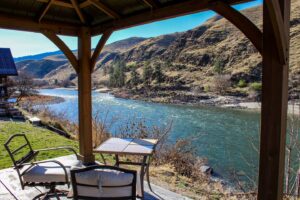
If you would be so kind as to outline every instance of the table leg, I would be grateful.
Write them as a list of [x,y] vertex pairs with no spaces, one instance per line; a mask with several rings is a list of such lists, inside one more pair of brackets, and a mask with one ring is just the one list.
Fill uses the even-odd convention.
[[148,186],[150,190],[150,191],[154,193],[154,192],[151,186],[150,181],[150,176],[149,172],[150,164],[150,160],[147,165],[146,174],[147,176],[147,180]]
[[105,165],[107,164],[105,159],[102,153],[100,153],[100,155]]
[[118,167],[119,167],[119,155],[117,154],[115,154],[115,161],[116,159],[115,166]]
[[144,156],[143,159],[141,167],[140,179],[141,189],[142,197],[140,198],[144,199],[144,177],[146,172],[147,166],[147,160],[148,156]]

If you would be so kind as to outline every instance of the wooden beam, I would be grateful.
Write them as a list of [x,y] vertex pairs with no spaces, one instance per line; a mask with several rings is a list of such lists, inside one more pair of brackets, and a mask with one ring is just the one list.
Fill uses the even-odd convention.
[[[268,199],[273,200],[279,200],[283,199],[285,156],[286,131],[287,125],[287,115],[288,93],[288,73],[289,69],[288,58],[286,63],[282,63],[276,41],[277,40],[273,26],[273,20],[275,20],[272,16],[267,1],[264,1],[263,12],[264,12],[263,27],[263,56],[262,97],[261,120],[260,156],[258,194],[258,200],[264,200]],[[278,0],[282,6],[280,10],[283,18],[284,25],[278,26],[279,30],[285,32],[289,33],[289,26],[290,0]],[[285,37],[284,40],[287,45],[286,47],[287,55],[289,55],[289,37]]]
[[42,11],[38,19],[39,23],[40,22],[50,8],[54,1],[55,0],[49,0],[47,4],[43,10]]
[[79,7],[78,1],[76,0],[71,0],[71,2],[80,20],[84,25],[86,22],[85,18],[80,8]]
[[55,33],[47,31],[44,31],[43,34],[57,46],[65,55],[68,59],[71,64],[74,68],[77,73],[78,70],[78,62],[74,54],[73,53],[68,47]]
[[266,5],[269,11],[269,14],[271,18],[271,21],[275,36],[277,47],[278,52],[280,60],[283,64],[285,64],[287,60],[287,56],[288,56],[286,52],[287,46],[288,45],[286,39],[287,36],[285,30],[280,27],[284,27],[284,23],[282,14],[281,9],[279,4],[279,0],[266,0]]
[[90,29],[85,27],[81,27],[78,39],[78,58],[79,62],[78,75],[78,97],[79,103],[78,101],[79,113],[79,144],[80,154],[82,161],[86,164],[94,163],[95,159],[93,153],[92,128],[92,100],[91,87],[92,81],[90,60],[91,56],[91,40]]
[[4,14],[0,14],[0,27],[5,29],[9,29],[23,31],[37,32],[40,33],[47,30],[61,35],[76,36],[78,35],[78,27],[74,25],[67,23],[55,22],[51,22],[47,20],[44,20],[40,23],[33,19],[26,19],[22,17],[16,17],[9,15]]
[[119,19],[120,17],[120,15],[108,7],[104,4],[102,3],[98,0],[88,0],[90,3],[100,10],[105,13],[109,16],[115,19]]
[[[208,10],[209,6],[210,6],[211,0],[185,0],[187,1],[177,3],[177,4],[161,7],[151,11],[145,12],[128,17],[120,19],[112,23],[110,22],[98,25],[92,27],[92,35],[98,35],[104,33],[108,29],[118,30],[128,28],[135,26],[144,24],[157,21],[176,17],[194,13],[199,12],[204,10]],[[229,5],[238,3],[243,2],[247,2],[240,0],[227,0]]]
[[79,7],[82,8],[86,7],[92,4],[91,3],[89,0],[87,0],[79,4]]
[[91,63],[92,71],[94,70],[97,59],[101,52],[105,44],[109,38],[113,31],[109,30],[108,31],[104,33],[97,44],[97,45],[94,51],[91,59]]
[[153,0],[143,0],[143,2],[153,9],[158,8],[159,7],[158,3]]
[[[60,1],[54,0],[52,4],[58,6],[69,8],[73,8],[72,9],[74,8],[72,4],[71,3],[63,2],[65,1]],[[39,2],[47,3],[50,1],[48,0],[36,0]]]
[[224,17],[242,31],[248,38],[260,53],[262,54],[262,48],[263,36],[262,32],[257,26],[241,13],[222,1],[217,1],[212,4],[211,9],[218,13],[219,14]]

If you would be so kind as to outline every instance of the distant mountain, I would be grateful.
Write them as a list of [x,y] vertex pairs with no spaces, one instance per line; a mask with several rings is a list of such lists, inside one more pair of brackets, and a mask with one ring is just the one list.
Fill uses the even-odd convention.
[[[59,80],[66,79],[70,79],[74,76],[72,71],[73,69],[64,55],[61,51],[57,51],[53,52],[48,52],[40,54],[27,56],[16,58],[14,58],[16,64],[19,71],[28,73],[36,78],[43,79],[43,78],[50,79],[55,77]],[[135,37],[124,39],[124,40],[117,41],[105,46],[102,53],[99,58],[100,60],[104,55],[106,59],[108,53],[111,57],[115,53],[121,53],[139,43],[147,39],[148,38]],[[59,71],[61,70],[66,70],[65,73],[67,74],[60,74]],[[76,54],[78,52],[72,51]]]
[[60,51],[56,51],[52,52],[48,52],[34,55],[30,55],[21,57],[14,58],[14,61],[17,62],[23,61],[26,60],[39,60],[49,56],[60,54],[62,54],[62,52]]

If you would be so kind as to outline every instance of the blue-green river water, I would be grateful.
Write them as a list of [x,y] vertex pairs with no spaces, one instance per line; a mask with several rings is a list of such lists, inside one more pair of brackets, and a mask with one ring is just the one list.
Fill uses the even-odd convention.
[[[172,143],[180,138],[193,137],[197,136],[194,143],[197,149],[197,154],[202,157],[206,157],[210,166],[218,173],[228,180],[232,178],[230,174],[233,170],[241,174],[245,174],[251,177],[256,177],[257,175],[253,166],[258,166],[258,155],[253,146],[257,146],[259,137],[260,117],[260,113],[241,110],[203,106],[175,105],[169,105],[132,100],[120,99],[106,93],[93,92],[93,112],[100,112],[108,115],[108,119],[115,118],[119,120],[112,126],[111,131],[116,132],[119,126],[131,119],[136,118],[144,119],[148,125],[156,125],[158,126],[165,125],[172,121],[173,125],[169,138]],[[49,105],[50,109],[58,113],[64,113],[66,117],[72,121],[77,122],[78,118],[78,114],[77,91],[64,89],[44,89],[39,92],[45,95],[50,95],[62,97],[66,100],[61,103]]]

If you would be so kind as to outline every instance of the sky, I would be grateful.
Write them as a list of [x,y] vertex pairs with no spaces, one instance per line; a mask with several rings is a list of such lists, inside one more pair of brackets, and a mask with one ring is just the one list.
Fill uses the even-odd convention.
[[[125,39],[131,37],[154,37],[159,35],[168,34],[176,32],[180,32],[188,30],[200,25],[207,20],[216,14],[212,11],[207,11],[184,16],[161,21],[143,25],[118,31],[114,32],[111,36],[107,42],[107,44],[120,40]],[[11,49],[13,57],[19,57],[29,55],[33,55],[46,52],[57,51],[58,49],[54,44],[41,34],[28,32],[0,29],[0,47],[12,48]],[[77,49],[77,39],[74,37],[58,36],[68,45],[70,49],[74,50]],[[263,0],[254,0],[254,1],[234,6],[235,9],[240,10],[259,5],[261,4]],[[92,38],[92,48],[94,48],[99,40],[100,36],[97,36]]]

